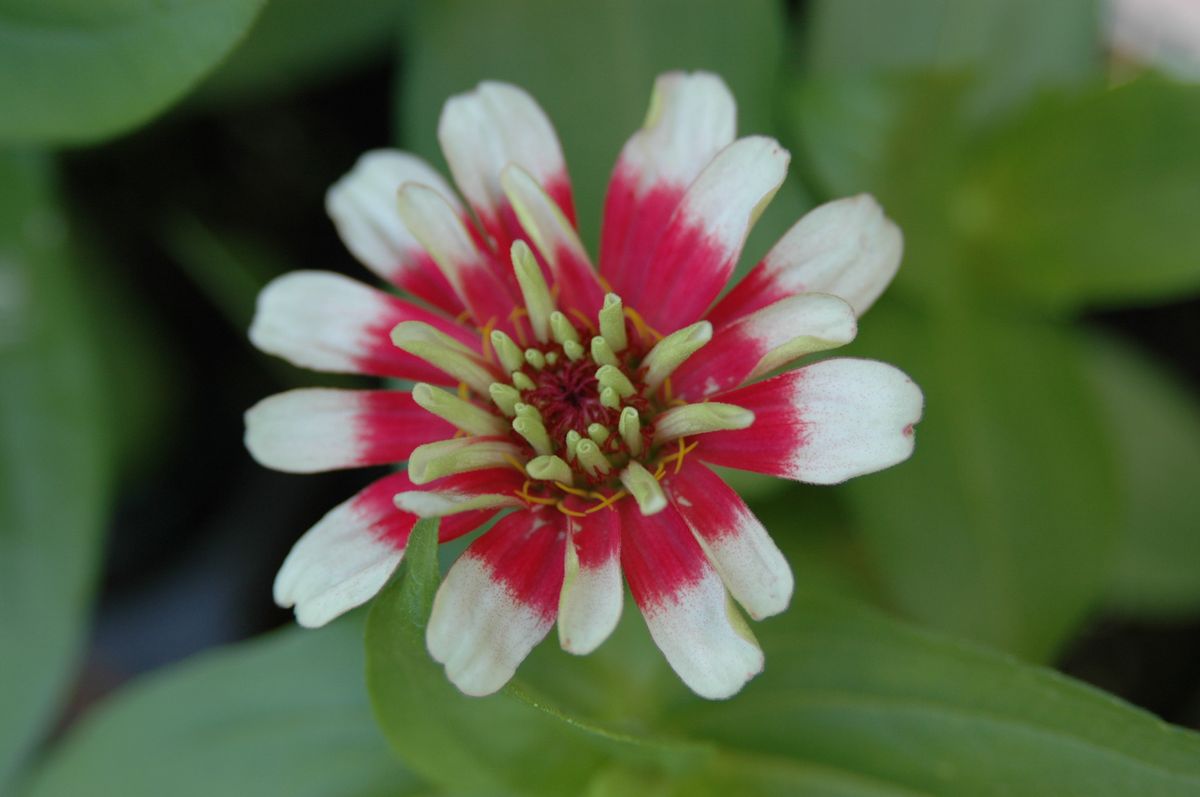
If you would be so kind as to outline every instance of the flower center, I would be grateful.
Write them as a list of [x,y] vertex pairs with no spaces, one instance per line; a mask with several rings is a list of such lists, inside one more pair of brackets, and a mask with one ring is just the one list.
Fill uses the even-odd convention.
[[[413,398],[429,411],[454,423],[466,437],[419,446],[409,458],[409,474],[414,484],[423,484],[445,475],[508,464],[521,470],[528,480],[518,494],[526,502],[554,505],[567,514],[581,514],[609,506],[629,494],[647,515],[666,507],[666,497],[658,482],[669,466],[678,469],[690,448],[686,437],[714,430],[744,428],[753,421],[753,412],[718,402],[687,403],[673,398],[669,378],[676,368],[712,338],[712,326],[704,320],[661,337],[613,293],[606,295],[595,322],[572,309],[577,321],[558,310],[532,252],[521,240],[513,244],[513,266],[526,306],[514,310],[512,328],[520,343],[503,330],[484,329],[484,363],[451,338],[419,322],[400,323],[391,334],[396,345],[463,380],[459,397],[425,384],[414,387]],[[468,399],[468,390],[488,397],[499,413],[493,413]],[[497,380],[497,370],[508,376]]]
[[[511,371],[511,384],[492,387],[493,398],[499,393],[515,398],[511,408],[515,440],[527,451],[533,475],[556,475],[551,481],[600,485],[615,482],[620,471],[632,460],[645,459],[651,452],[654,431],[653,419],[668,401],[646,384],[641,364],[645,349],[640,331],[628,324],[624,316],[608,320],[609,335],[592,335],[586,350],[580,342],[580,330],[559,313],[553,313],[554,341],[522,349],[520,365]],[[504,333],[492,332],[492,343],[505,366],[517,364],[515,345]],[[619,299],[611,295],[607,306],[621,310]],[[618,337],[619,355],[610,340]],[[620,324],[618,333],[611,331],[614,321]],[[501,405],[501,410],[510,415],[509,408]]]

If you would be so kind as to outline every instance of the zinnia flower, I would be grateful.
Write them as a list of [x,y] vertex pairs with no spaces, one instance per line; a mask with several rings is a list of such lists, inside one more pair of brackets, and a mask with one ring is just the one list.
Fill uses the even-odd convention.
[[402,299],[333,273],[296,271],[264,288],[250,334],[255,346],[304,367],[416,381],[412,390],[302,389],[267,398],[247,413],[247,447],[262,464],[290,472],[310,472],[408,461],[407,471],[386,475],[326,515],[294,547],[275,580],[275,599],[307,626],[318,626],[373,597],[396,569],[417,518],[441,516],[440,541],[460,537],[501,515],[452,566],[437,593],[427,630],[428,650],[462,691],[479,696],[498,690],[556,622],[562,648],[583,655],[598,647],[618,623],[626,580],[654,640],[683,681],[702,697],[727,698],[763,668],[763,654],[730,596],[755,620],[783,611],[794,587],[788,563],[744,502],[709,466],[728,467],[826,485],[893,465],[910,456],[922,394],[904,374],[887,364],[857,359],[832,359],[766,378],[803,355],[845,344],[856,334],[856,317],[874,301],[898,268],[901,234],[868,195],[832,202],[808,213],[732,291],[717,301],[736,264],[751,225],[783,181],[789,157],[775,140],[754,136],[735,140],[735,103],[721,79],[709,74],[669,73],[657,79],[646,124],[623,147],[608,189],[598,272],[577,237],[568,173],[553,128],[535,101],[515,86],[490,82],[446,102],[438,137],[466,207],[438,172],[412,155],[391,151],[369,152],[328,194],[327,208],[348,248],[373,271],[412,297]]

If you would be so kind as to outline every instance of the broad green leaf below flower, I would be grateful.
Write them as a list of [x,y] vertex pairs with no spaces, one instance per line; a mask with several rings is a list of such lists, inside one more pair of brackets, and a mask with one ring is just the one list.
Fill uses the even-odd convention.
[[[438,784],[470,793],[625,795],[794,795],[817,797],[889,797],[1023,794],[1032,797],[1185,797],[1200,787],[1200,738],[1054,672],[961,641],[900,623],[844,600],[810,592],[801,593],[789,611],[758,626],[768,660],[767,672],[730,701],[705,702],[668,678],[654,695],[655,669],[665,669],[629,616],[616,636],[591,656],[573,659],[556,650],[527,662],[516,685],[491,698],[468,698],[456,692],[424,650],[422,627],[438,582],[431,522],[414,531],[405,572],[375,603],[368,629],[368,677],[378,720],[400,754]],[[560,709],[576,693],[593,694],[568,711]]]
[[198,657],[131,684],[86,715],[31,777],[26,797],[78,797],[82,795],[120,795],[124,797],[213,797],[217,795],[251,795],[258,797],[413,797],[436,793],[397,762],[372,722],[362,678],[361,621],[347,619],[319,631],[289,630]]
[[[439,581],[436,545],[436,521],[420,521],[410,536],[402,575],[380,594],[372,607],[367,626],[367,681],[376,716],[393,747],[418,773],[444,788],[471,793],[507,793],[550,795],[579,793],[608,760],[631,760],[658,767],[675,765],[707,755],[706,747],[682,742],[667,743],[636,736],[573,714],[542,693],[538,686],[518,678],[497,694],[484,698],[466,697],[450,684],[441,668],[430,658],[425,645],[425,626]],[[620,689],[621,681],[614,680],[611,687]]]
[[[768,781],[739,794],[967,795],[1041,797],[1184,797],[1200,791],[1200,735],[1173,727],[1108,695],[1057,674],[965,642],[895,622],[842,601],[809,597],[798,602],[788,613],[763,625],[760,635],[770,666],[736,699],[720,703],[695,703],[669,717],[672,728],[719,743],[722,754],[745,753],[744,771]],[[788,763],[835,772],[854,775],[826,791],[788,791]]]
[[1151,617],[1174,617],[1194,613],[1200,606],[1200,494],[1200,410],[1174,375],[1134,347],[1109,337],[1091,336],[1084,347],[1086,371],[1096,387],[1117,447],[1125,504],[1124,521],[1116,550],[1108,597],[1113,607],[1121,612]]
[[54,198],[52,169],[46,159],[0,153],[0,789],[58,710],[81,643],[110,481],[104,387],[96,360],[83,289],[68,252],[66,222]]
[[0,142],[64,144],[93,141],[115,135],[150,119],[178,99],[223,58],[250,26],[265,0],[31,0],[3,0],[0,4],[0,122]]

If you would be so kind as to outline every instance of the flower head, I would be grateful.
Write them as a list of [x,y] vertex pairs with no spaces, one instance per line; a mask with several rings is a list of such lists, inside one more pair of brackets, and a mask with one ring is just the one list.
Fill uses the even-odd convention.
[[576,232],[569,180],[554,130],[536,103],[516,87],[491,82],[447,102],[438,135],[466,208],[439,174],[411,154],[370,152],[328,194],[328,209],[349,249],[371,269],[415,298],[406,300],[330,273],[300,272],[282,276],[263,290],[250,337],[259,348],[307,367],[413,380],[413,390],[296,390],[268,398],[247,413],[247,446],[262,464],[303,472],[408,461],[407,470],[384,477],[333,510],[299,540],[277,576],[274,598],[309,626],[320,625],[375,595],[399,562],[418,517],[441,517],[439,539],[449,541],[501,516],[453,565],[437,593],[427,631],[428,649],[458,687],[471,695],[494,692],[556,623],[562,648],[581,655],[592,651],[612,632],[621,612],[624,576],[657,644],[688,687],[708,698],[731,696],[763,667],[762,653],[730,596],[755,620],[781,612],[794,586],[786,560],[742,500],[709,466],[725,466],[825,485],[893,465],[909,456],[923,398],[910,379],[889,365],[857,359],[831,359],[767,378],[802,356],[850,342],[862,313],[891,279],[900,260],[901,234],[868,195],[832,202],[807,214],[732,291],[719,300],[753,222],[784,179],[789,156],[773,139],[734,138],[735,104],[724,84],[713,75],[669,73],[658,78],[646,123],[624,146],[608,189],[598,271],[594,270]]

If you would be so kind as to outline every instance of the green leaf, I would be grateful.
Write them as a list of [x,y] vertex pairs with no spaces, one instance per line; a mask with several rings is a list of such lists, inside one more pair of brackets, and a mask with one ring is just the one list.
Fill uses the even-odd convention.
[[[621,146],[643,122],[656,74],[674,69],[707,69],[724,77],[738,101],[740,129],[758,133],[771,133],[776,81],[782,58],[783,21],[781,5],[771,0],[748,0],[734,4],[716,0],[565,2],[557,0],[452,1],[425,4],[418,35],[408,42],[397,111],[402,143],[425,157],[439,159],[435,132],[441,106],[450,95],[466,91],[483,79],[507,80],[530,90],[555,124],[567,159],[585,240],[595,240],[606,186]],[[787,184],[765,216],[750,251],[772,242],[803,210],[805,203],[795,184]]]
[[109,488],[105,398],[82,290],[67,250],[65,221],[53,197],[51,169],[46,159],[0,154],[0,652],[0,789],[56,711],[80,644]]
[[403,577],[393,582],[373,603],[367,626],[367,681],[377,719],[394,748],[419,773],[446,789],[473,792],[559,795],[579,793],[605,762],[614,758],[646,762],[657,767],[677,767],[705,752],[704,748],[639,738],[622,730],[611,729],[571,712],[519,678],[497,694],[486,698],[466,697],[448,682],[442,668],[430,659],[425,647],[424,630],[439,580],[436,546],[436,521],[421,521],[414,530],[407,546]]
[[1200,225],[1195,224],[1195,209],[1200,206],[1200,151],[1192,143],[1200,139],[1200,86],[1177,85],[1155,78],[1145,78],[1115,89],[1069,97],[1048,98],[991,140],[962,190],[972,208],[968,233],[981,255],[976,264],[994,285],[1054,309],[1074,310],[1083,305],[1127,305],[1200,292]]
[[171,105],[219,62],[250,26],[265,0],[0,0],[0,108],[0,142],[77,143],[110,137],[145,122]]
[[972,103],[973,113],[1009,108],[1043,88],[1079,85],[1098,75],[1101,65],[1098,31],[1099,4],[1094,0],[1061,0],[1052,4],[1036,0],[976,0],[966,3],[949,0],[820,0],[814,4],[806,37],[806,61],[813,70],[826,73],[859,74],[870,71],[917,71],[968,72],[976,75]]
[[787,558],[794,575],[797,592],[839,595],[879,604],[884,603],[877,573],[859,537],[850,511],[844,498],[829,488],[776,481],[784,483],[785,488],[767,498],[748,500],[750,506]]
[[925,392],[926,407],[911,460],[889,470],[849,482],[844,489],[890,604],[923,623],[1038,660],[1052,656],[1097,600],[1108,570],[1119,508],[1115,495],[1116,477],[1107,428],[1086,377],[1075,337],[1050,324],[994,318],[965,297],[963,303],[920,314],[885,302],[865,319],[853,353],[879,358],[906,370]]
[[250,32],[231,54],[199,87],[194,97],[197,103],[243,100],[267,94],[284,93],[323,81],[386,57],[394,45],[400,26],[411,10],[412,0],[277,0],[266,6]]
[[396,761],[373,724],[362,680],[361,622],[344,620],[319,631],[289,630],[202,656],[152,675],[120,691],[83,720],[35,774],[27,797],[77,797],[81,795],[121,795],[125,797],[209,797],[226,794],[291,797],[375,797],[428,794],[428,789]]
[[[764,624],[759,636],[768,654],[768,669],[737,698],[723,703],[700,704],[671,718],[675,727],[723,744],[722,751],[746,753],[764,762],[797,762],[855,774],[861,786],[828,793],[863,795],[1021,795],[1027,797],[1160,797],[1194,795],[1200,790],[1200,736],[1169,726],[1149,714],[1063,676],[957,640],[890,621],[872,612],[830,599],[807,598],[781,618]],[[785,788],[763,789],[757,793],[788,793]]]
[[1129,345],[1112,338],[1094,336],[1087,339],[1085,365],[1100,397],[1116,445],[1126,507],[1109,589],[1109,600],[1120,611],[1153,617],[1175,617],[1200,611],[1200,493],[1200,411],[1194,390],[1189,393],[1173,374]]

